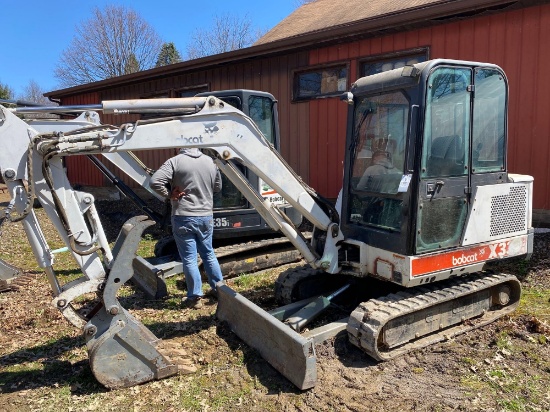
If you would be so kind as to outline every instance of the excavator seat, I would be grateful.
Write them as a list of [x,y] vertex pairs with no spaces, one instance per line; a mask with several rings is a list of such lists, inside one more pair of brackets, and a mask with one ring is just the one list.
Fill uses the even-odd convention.
[[455,135],[450,135],[448,136],[443,136],[433,139],[431,150],[427,163],[426,175],[435,177],[440,176],[454,176],[464,174],[465,158],[465,151],[461,136]]

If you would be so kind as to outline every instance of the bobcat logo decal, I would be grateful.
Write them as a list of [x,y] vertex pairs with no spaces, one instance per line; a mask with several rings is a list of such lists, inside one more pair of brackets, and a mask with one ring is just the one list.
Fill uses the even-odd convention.
[[219,131],[219,126],[218,128],[217,123],[213,122],[214,123],[204,123],[204,124],[206,135],[207,133],[210,138],[213,138],[215,134]]

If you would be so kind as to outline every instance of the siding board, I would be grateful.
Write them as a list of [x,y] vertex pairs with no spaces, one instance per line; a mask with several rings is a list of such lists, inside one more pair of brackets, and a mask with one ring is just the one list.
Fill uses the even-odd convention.
[[[536,181],[537,204],[540,209],[550,209],[550,167],[548,167],[548,159],[550,159],[550,100],[549,96],[550,88],[550,76],[545,74],[550,66],[550,55],[548,52],[548,44],[544,41],[538,41],[538,58],[539,74],[538,79],[536,104],[535,106],[537,123],[540,123],[539,134],[535,144],[541,149],[534,152],[539,156],[534,160],[535,174],[541,178]],[[539,39],[550,39],[550,7],[540,8]],[[538,192],[542,192],[541,196]]]

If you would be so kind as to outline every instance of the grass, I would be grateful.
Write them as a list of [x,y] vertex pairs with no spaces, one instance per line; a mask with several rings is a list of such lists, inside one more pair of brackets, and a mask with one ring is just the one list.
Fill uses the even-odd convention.
[[545,289],[525,287],[522,291],[522,295],[519,306],[515,312],[518,315],[522,314],[525,315],[531,315],[545,321],[550,322],[550,289]]
[[[468,373],[461,378],[461,386],[469,393],[489,393],[496,401],[501,411],[530,411],[543,410],[543,405],[547,404],[546,400],[549,394],[546,389],[550,383],[550,374],[540,374],[541,371],[550,372],[550,363],[545,355],[547,342],[538,341],[527,335],[527,342],[513,338],[517,333],[510,322],[507,327],[496,334],[492,345],[494,357],[476,360],[472,357],[466,357],[461,360],[468,368]],[[529,359],[527,363],[518,368],[510,368],[510,359],[524,356]]]
[[512,346],[512,342],[508,334],[508,332],[504,331],[502,331],[497,335],[496,340],[496,347],[499,349],[505,349],[509,350],[513,349]]
[[501,369],[487,369],[484,374],[469,374],[461,378],[461,385],[475,393],[485,393],[489,392],[496,401],[503,411],[517,411],[540,410],[536,405],[541,405],[545,395],[540,388],[545,386],[540,384],[541,376],[537,375],[532,376],[515,373]]
[[466,357],[462,359],[462,363],[463,362],[468,365],[471,366],[475,365],[477,362],[476,360],[470,357]]
[[[20,333],[12,337],[14,345],[9,342],[0,347],[0,410],[81,411],[103,410],[168,411],[218,411],[339,410],[330,403],[345,405],[346,397],[341,395],[350,389],[344,385],[338,388],[320,384],[315,389],[304,393],[297,391],[261,360],[256,352],[234,337],[215,321],[215,304],[199,312],[183,310],[179,302],[184,293],[181,287],[181,275],[166,279],[170,297],[161,301],[145,301],[132,287],[122,286],[119,292],[120,302],[161,339],[177,338],[192,353],[199,370],[194,375],[184,375],[109,392],[96,381],[88,365],[88,355],[84,340],[54,309],[47,307],[47,282],[43,278],[35,288],[40,291],[43,303],[34,301],[19,303],[24,307],[25,323]],[[547,335],[530,332],[523,335],[508,327],[503,327],[484,348],[485,352],[477,353],[473,350],[458,352],[465,344],[459,341],[448,356],[455,356],[461,370],[456,376],[451,368],[443,376],[434,374],[434,379],[456,379],[465,393],[463,403],[479,396],[479,408],[512,411],[545,410],[550,382]],[[252,299],[259,299],[264,308],[278,273],[274,271],[266,271],[260,274],[244,275],[230,281],[230,287]],[[520,304],[510,321],[525,315],[534,316],[542,320],[549,320],[550,290],[525,285]],[[9,247],[0,245],[0,258],[27,270],[38,271],[33,256],[19,225],[14,225]],[[389,368],[384,370],[374,367],[346,368],[345,376],[350,382],[361,381],[364,386],[374,377],[389,382],[402,378],[402,371],[392,376]],[[55,268],[63,284],[81,275],[70,253],[56,254]],[[357,390],[356,396],[364,400],[364,405],[379,403],[388,410],[399,410],[407,400],[390,393],[393,403],[367,391]],[[510,352],[509,359],[523,359],[525,365],[510,367],[506,358],[502,364],[489,364],[484,361],[488,350],[492,353],[505,350]],[[366,356],[359,354],[349,345],[344,345],[336,355],[342,359],[320,360],[346,363],[350,356],[364,364]],[[156,240],[147,233],[139,244],[138,255],[152,257]],[[420,364],[411,369],[419,383],[435,372],[430,364]],[[4,316],[3,310],[13,295],[0,295],[0,316]],[[48,240],[52,249],[63,247],[61,241],[54,236]],[[320,374],[332,373],[327,366]],[[436,410],[439,406],[432,404],[429,410]],[[465,410],[473,404],[464,403]],[[335,377],[333,382],[343,383]]]
[[248,275],[242,275],[233,281],[233,285],[238,292],[246,290],[254,289],[256,290],[268,288],[272,288],[274,279],[273,280],[272,271],[266,271],[260,274]]

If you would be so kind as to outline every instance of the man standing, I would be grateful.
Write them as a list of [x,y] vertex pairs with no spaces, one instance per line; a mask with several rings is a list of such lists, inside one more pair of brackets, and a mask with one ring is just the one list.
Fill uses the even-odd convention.
[[221,174],[211,158],[203,154],[199,149],[181,149],[179,155],[168,159],[151,177],[150,186],[154,191],[165,198],[171,198],[172,213],[171,220],[173,233],[182,262],[187,286],[187,296],[181,302],[191,308],[198,309],[202,307],[202,282],[197,261],[197,249],[201,257],[214,297],[216,293],[216,283],[223,279],[220,267],[212,246],[213,228],[213,194],[219,192],[222,186]]

